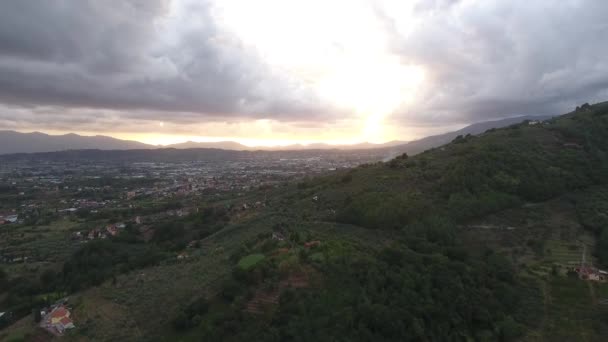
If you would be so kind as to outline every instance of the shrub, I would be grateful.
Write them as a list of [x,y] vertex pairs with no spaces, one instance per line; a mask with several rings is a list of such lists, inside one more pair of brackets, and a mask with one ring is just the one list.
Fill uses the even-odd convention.
[[265,259],[265,255],[257,253],[255,254],[251,254],[243,258],[238,262],[238,266],[242,269],[244,270],[248,270],[252,268],[258,264],[260,262]]

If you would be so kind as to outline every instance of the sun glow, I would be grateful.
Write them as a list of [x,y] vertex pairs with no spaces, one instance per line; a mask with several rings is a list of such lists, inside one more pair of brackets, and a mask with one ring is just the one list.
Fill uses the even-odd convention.
[[413,100],[417,89],[424,79],[424,72],[421,67],[401,65],[396,59],[385,56],[374,56],[364,59],[353,57],[345,63],[337,64],[332,72],[318,82],[318,88],[321,94],[340,106],[354,110],[361,119],[362,123],[362,133],[364,140],[372,142],[380,142],[386,140],[384,134],[384,119],[402,106],[407,104]]
[[378,18],[379,11],[392,12],[399,7],[400,21],[408,23],[408,27],[398,27],[400,31],[408,30],[416,23],[412,11],[412,3],[405,1],[381,1],[374,3],[366,1],[350,0],[292,2],[283,0],[264,0],[256,1],[226,0],[218,3],[215,9],[215,17],[227,30],[238,36],[245,46],[253,49],[278,73],[293,78],[311,88],[322,100],[333,104],[337,107],[352,112],[359,123],[351,135],[360,141],[382,142],[388,140],[385,133],[384,120],[394,112],[415,99],[416,91],[424,80],[424,71],[420,66],[404,63],[390,51],[390,39],[387,35],[385,24]]

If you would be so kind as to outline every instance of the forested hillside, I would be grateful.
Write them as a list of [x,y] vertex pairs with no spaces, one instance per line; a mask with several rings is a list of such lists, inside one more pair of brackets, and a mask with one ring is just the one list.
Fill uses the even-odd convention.
[[[570,269],[549,257],[551,246],[567,245],[578,260],[577,236],[597,236],[599,262],[606,265],[605,251],[606,237],[602,224],[606,217],[593,206],[605,205],[594,197],[606,195],[603,191],[589,193],[584,189],[596,189],[608,179],[608,103],[591,106],[586,105],[574,112],[545,122],[524,122],[502,129],[490,130],[478,136],[458,136],[452,143],[413,157],[403,155],[389,162],[363,166],[334,176],[307,180],[280,198],[269,222],[280,221],[274,232],[290,232],[285,241],[276,241],[262,234],[250,240],[233,254],[234,270],[217,295],[207,299],[210,306],[201,311],[187,309],[176,318],[174,329],[187,337],[203,336],[211,340],[376,340],[481,340],[485,341],[531,339],[549,336],[565,338],[570,332],[547,326],[555,314],[543,302],[545,288],[576,291],[556,298],[554,302],[575,300],[582,281],[565,275]],[[488,220],[495,224],[506,210],[515,210],[508,219],[522,219],[529,228],[512,233],[511,229],[471,234],[472,222]],[[607,312],[590,307],[578,313],[596,324],[579,324],[589,340],[599,340],[608,327],[600,322]],[[263,313],[248,308],[264,291],[275,296]],[[549,200],[565,196],[577,206],[559,212]],[[552,227],[554,218],[571,210],[589,230],[577,230],[580,221],[564,219]],[[296,288],[283,285],[295,274],[305,277],[308,284]],[[238,262],[249,255],[260,255],[259,261],[245,267]],[[316,247],[301,247],[305,241],[320,241]],[[552,275],[564,274],[564,281],[543,272],[548,266]],[[566,238],[562,225],[574,232]],[[478,241],[485,233],[490,240]],[[553,240],[548,236],[561,235],[560,239]],[[605,294],[604,286],[596,290]],[[531,260],[521,258],[529,253]]]
[[504,129],[491,130],[479,136],[458,136],[452,143],[411,158],[404,155],[384,164],[363,166],[344,175],[342,180],[321,179],[310,182],[309,186],[323,196],[325,205],[337,209],[337,220],[372,228],[401,228],[408,223],[419,222],[428,217],[442,216],[454,222],[464,221],[528,202],[543,201],[567,192],[605,182],[608,169],[608,104],[602,104],[541,123],[523,122]]

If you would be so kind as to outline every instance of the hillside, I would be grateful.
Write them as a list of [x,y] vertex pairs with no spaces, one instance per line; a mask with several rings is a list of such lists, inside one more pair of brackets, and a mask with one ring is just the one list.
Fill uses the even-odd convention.
[[497,128],[501,128],[527,120],[541,121],[546,120],[551,118],[551,116],[518,116],[499,120],[481,122],[470,125],[458,130],[437,135],[427,137],[416,140],[397,146],[400,152],[404,152],[412,155],[446,144],[450,142],[459,135],[463,135],[464,136],[468,134],[475,135],[481,134],[490,129]]
[[[584,254],[591,265],[608,266],[608,233],[606,229],[608,181],[608,103],[602,103],[538,123],[523,122],[477,135],[458,135],[449,143],[411,157],[405,154],[385,163],[379,162],[277,188],[256,190],[233,198],[208,202],[215,209],[167,223],[160,239],[128,246],[128,250],[162,249],[165,259],[153,259],[136,269],[97,260],[122,249],[107,242],[86,246],[67,263],[62,272],[73,289],[72,300],[79,327],[63,338],[82,341],[139,340],[280,341],[391,340],[410,341],[463,340],[488,341],[602,341],[608,332],[608,284],[583,281],[570,272]],[[264,205],[226,216],[223,208],[258,202]],[[185,247],[200,231],[212,231],[190,247]],[[183,249],[190,257],[180,261],[173,256]],[[89,277],[100,283],[96,286],[83,286]]]

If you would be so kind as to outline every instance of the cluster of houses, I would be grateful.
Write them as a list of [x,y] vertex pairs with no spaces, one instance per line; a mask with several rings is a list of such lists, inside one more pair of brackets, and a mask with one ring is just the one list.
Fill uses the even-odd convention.
[[180,217],[187,216],[191,213],[191,209],[189,208],[180,208],[182,209],[170,210],[166,211],[165,214],[170,217],[175,216]]
[[183,260],[189,258],[189,254],[186,252],[181,252],[175,257],[179,260]]
[[138,197],[149,196],[154,196],[158,198],[170,197],[177,196],[182,196],[187,195],[191,193],[195,190],[195,186],[190,183],[179,183],[163,186],[156,186],[153,188],[141,188],[127,191],[124,197],[128,200],[134,199]]
[[232,211],[239,210],[248,210],[254,208],[256,209],[261,208],[266,206],[265,202],[257,201],[253,203],[246,203],[248,202],[242,203],[243,204],[237,206],[233,206],[230,208]]
[[273,232],[272,235],[272,239],[275,240],[280,241],[284,241],[285,239],[285,238],[282,232]]
[[[303,244],[304,248],[309,249],[313,248],[318,247],[321,245],[321,241],[317,240],[312,240],[314,241],[308,241]],[[278,241],[284,241],[285,237],[283,233],[278,231],[274,231],[271,236],[272,239]]]
[[71,205],[71,207],[61,209],[57,209],[57,213],[74,213],[80,209],[89,209],[92,213],[96,213],[98,209],[108,206],[115,203],[116,201],[109,200],[103,201],[98,201],[87,199],[79,199],[68,201],[64,199],[59,202],[64,205]]
[[115,236],[119,235],[120,231],[127,226],[123,223],[117,223],[115,224],[109,224],[104,227],[100,228],[95,228],[89,231],[84,233],[80,231],[75,232],[73,235],[73,240],[80,240],[85,243],[88,240],[105,239],[109,236]]
[[574,271],[578,274],[581,279],[586,280],[601,282],[606,282],[608,279],[608,272],[603,270],[598,269],[593,267],[585,266],[578,266],[574,267]]
[[149,242],[154,236],[155,231],[151,226],[147,225],[143,225],[139,227],[138,226],[138,230],[141,235],[141,239],[142,238],[144,242]]
[[73,206],[77,208],[91,208],[102,207],[113,203],[114,202],[109,200],[103,201],[99,201],[87,199],[77,199],[73,201]]
[[304,243],[304,247],[308,249],[320,246],[321,244],[321,242],[317,240],[313,241],[307,242]]
[[40,327],[48,331],[54,335],[59,336],[63,335],[67,329],[71,329],[75,327],[71,313],[68,307],[63,303],[53,305],[49,308],[40,311],[41,316]]
[[166,211],[148,215],[144,216],[137,216],[131,220],[137,224],[153,223],[171,217],[182,217],[187,216],[194,212],[198,212],[198,208],[192,208],[171,209]]
[[9,212],[1,213],[0,211],[0,225],[6,224],[15,223],[17,222],[19,217],[18,214],[17,214],[13,212]]
[[0,262],[7,263],[23,263],[28,261],[29,257],[22,254],[15,255],[7,254],[0,254]]

